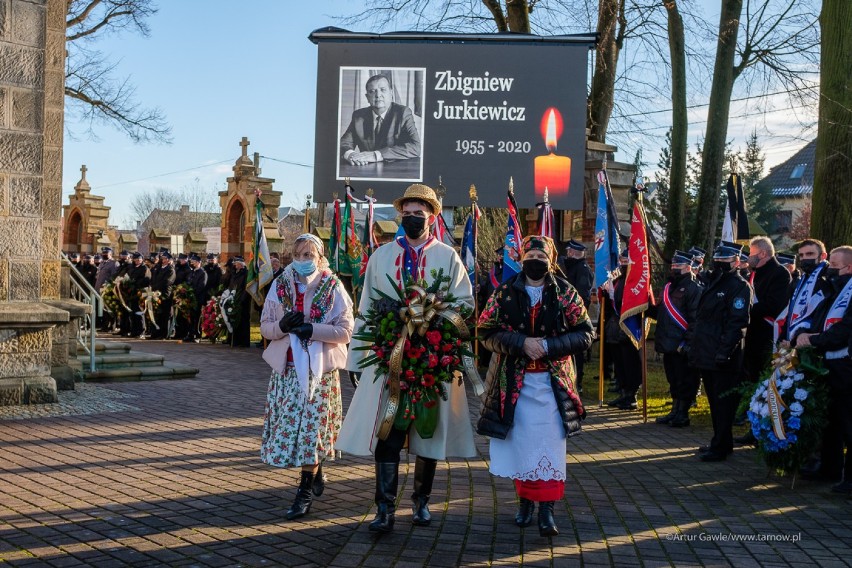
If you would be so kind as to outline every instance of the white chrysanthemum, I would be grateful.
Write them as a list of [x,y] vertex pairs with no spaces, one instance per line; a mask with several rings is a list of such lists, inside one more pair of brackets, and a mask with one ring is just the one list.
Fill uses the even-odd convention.
[[808,395],[808,391],[804,389],[798,388],[797,388],[794,393],[794,398],[799,401],[803,401],[807,399]]
[[798,402],[794,402],[790,405],[789,409],[792,415],[794,416],[798,416],[802,414],[804,410],[804,407]]

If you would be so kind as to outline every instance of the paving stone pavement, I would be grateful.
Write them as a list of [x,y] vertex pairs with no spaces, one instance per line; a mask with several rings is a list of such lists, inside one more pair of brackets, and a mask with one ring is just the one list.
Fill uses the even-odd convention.
[[[488,475],[488,440],[477,437],[478,458],[439,463],[432,499],[433,524],[428,527],[412,527],[410,504],[414,456],[401,466],[401,501],[394,533],[378,538],[366,526],[374,515],[372,460],[345,455],[327,466],[328,487],[306,518],[290,523],[284,517],[298,482],[298,471],[274,469],[259,463],[259,443],[269,370],[257,349],[239,350],[220,346],[138,341],[133,350],[156,353],[203,369],[196,379],[86,385],[79,400],[64,399],[65,408],[42,414],[0,413],[0,562],[13,566],[348,566],[352,567],[487,566],[843,566],[852,561],[852,500],[830,494],[826,484],[769,477],[750,449],[739,449],[724,463],[700,463],[694,456],[695,448],[709,439],[709,431],[694,428],[676,429],[641,423],[640,414],[591,407],[582,434],[569,440],[567,496],[556,508],[560,536],[542,539],[535,526],[520,531],[513,522],[516,503],[512,482]],[[354,391],[344,379],[344,408]],[[471,416],[478,414],[479,401],[470,396]]]

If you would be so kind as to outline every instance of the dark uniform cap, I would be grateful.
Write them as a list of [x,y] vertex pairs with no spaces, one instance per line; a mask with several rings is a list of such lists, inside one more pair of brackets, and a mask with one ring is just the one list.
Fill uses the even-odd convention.
[[186,254],[184,253],[179,253],[178,257],[179,261],[181,259],[185,260],[188,258]]
[[706,254],[705,250],[699,247],[691,247],[687,253],[695,259],[704,259]]
[[86,254],[82,256],[83,260],[91,260],[92,258],[93,257],[89,254]]
[[122,257],[130,256],[130,253],[126,250],[122,250],[119,254],[119,256],[124,256]]
[[101,252],[104,253],[112,253],[113,251],[113,249],[109,247],[102,247]]
[[160,256],[164,258],[172,259],[173,258],[169,251],[165,251],[160,253]]
[[746,263],[744,262],[748,262],[749,254],[744,250],[743,249],[740,253],[740,261]]
[[776,257],[779,263],[783,265],[790,265],[795,264],[795,255],[788,253],[776,253]]
[[131,255],[132,258],[135,259],[142,259],[143,257],[142,253],[138,252],[139,251],[134,251]]
[[241,256],[236,256],[232,258],[233,262],[239,262],[245,264],[245,261],[243,257]]
[[573,250],[580,251],[585,251],[587,247],[581,243],[573,239],[571,239],[566,243],[566,247]]
[[157,261],[158,257],[157,253],[153,253],[153,252],[149,254],[149,260]]
[[689,252],[685,252],[680,250],[676,250],[673,255],[672,259],[671,264],[692,264],[693,256]]
[[718,258],[739,257],[742,252],[742,245],[727,241],[719,241],[713,254],[713,258]]
[[170,252],[168,248],[162,247],[161,247],[158,252],[159,255],[163,255],[161,254],[166,253]]
[[198,255],[194,254],[190,254],[189,256],[189,260],[191,261],[200,262],[201,260],[201,259]]
[[217,258],[219,256],[214,253],[208,253],[206,258],[208,259],[206,260],[212,260]]

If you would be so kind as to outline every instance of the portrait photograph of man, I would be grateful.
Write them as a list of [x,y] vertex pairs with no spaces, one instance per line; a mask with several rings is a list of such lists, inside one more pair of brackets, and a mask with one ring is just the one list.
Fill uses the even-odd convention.
[[338,168],[337,179],[379,179],[389,181],[422,181],[423,119],[425,88],[425,68],[396,68],[340,67]]

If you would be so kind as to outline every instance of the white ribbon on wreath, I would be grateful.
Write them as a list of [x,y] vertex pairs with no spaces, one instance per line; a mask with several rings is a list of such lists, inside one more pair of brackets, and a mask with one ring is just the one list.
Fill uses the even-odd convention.
[[127,274],[123,276],[115,279],[114,284],[114,288],[115,294],[122,308],[126,311],[130,312],[133,311],[129,308],[122,295],[122,285],[127,283],[131,280]]
[[224,322],[229,333],[233,333],[233,327],[228,316],[228,308],[233,302],[234,294],[232,290],[224,290],[219,300],[219,305]]
[[160,300],[161,295],[161,291],[153,291],[149,285],[142,293],[141,298],[141,304],[143,308],[143,312],[158,331],[160,329],[156,322],[154,310],[154,305],[157,300]]

